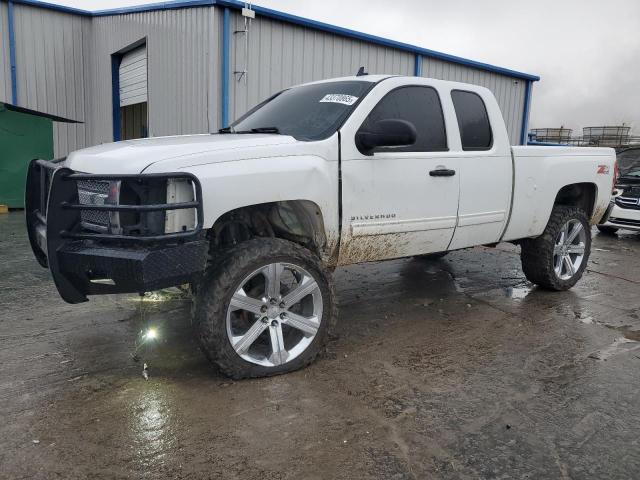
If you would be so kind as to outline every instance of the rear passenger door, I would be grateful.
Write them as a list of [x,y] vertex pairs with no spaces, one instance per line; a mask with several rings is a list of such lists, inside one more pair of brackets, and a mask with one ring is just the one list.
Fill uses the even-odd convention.
[[470,246],[493,243],[499,240],[506,224],[510,205],[512,182],[512,166],[510,146],[508,142],[508,136],[500,110],[493,96],[487,90],[471,91],[452,89],[450,93],[460,135],[460,143],[453,147],[459,159],[460,196],[457,227],[449,248],[453,250]]
[[[437,89],[426,85],[412,85],[393,88],[393,80],[389,80],[378,86],[385,91],[364,100],[369,102],[358,110],[360,117],[353,116],[342,132],[342,194],[343,198],[342,231],[339,263],[344,264],[393,258],[446,250],[455,229],[458,200],[459,178],[457,174],[457,158],[450,156],[445,125],[445,116]],[[400,147],[381,147],[369,154],[359,151],[353,137],[360,128],[367,128],[379,120],[398,119],[408,121],[417,129],[417,140],[413,145]]]

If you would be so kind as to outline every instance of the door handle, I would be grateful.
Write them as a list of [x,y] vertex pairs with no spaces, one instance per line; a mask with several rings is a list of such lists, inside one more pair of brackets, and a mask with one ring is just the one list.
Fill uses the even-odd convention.
[[455,170],[443,168],[437,168],[439,169],[431,170],[429,173],[430,176],[435,177],[445,177],[454,176],[456,172],[455,171]]

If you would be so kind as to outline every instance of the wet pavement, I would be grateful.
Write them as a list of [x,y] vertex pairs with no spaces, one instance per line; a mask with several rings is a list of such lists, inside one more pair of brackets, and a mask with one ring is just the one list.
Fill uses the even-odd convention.
[[[640,236],[627,233],[612,238],[594,233],[594,249],[586,276],[571,292],[551,293],[533,288],[522,276],[517,248],[509,245],[456,252],[438,261],[407,259],[341,268],[335,273],[340,310],[337,334],[325,356],[305,370],[275,378],[233,382],[212,370],[192,339],[189,318],[190,302],[177,291],[166,291],[141,303],[136,295],[97,297],[84,305],[67,305],[59,298],[48,274],[31,258],[20,212],[0,217],[0,478],[48,479],[65,478],[359,479],[490,478],[640,478]],[[146,325],[156,325],[160,338],[152,348],[137,351],[149,367],[150,380],[142,378],[142,364],[132,361],[137,333]]]

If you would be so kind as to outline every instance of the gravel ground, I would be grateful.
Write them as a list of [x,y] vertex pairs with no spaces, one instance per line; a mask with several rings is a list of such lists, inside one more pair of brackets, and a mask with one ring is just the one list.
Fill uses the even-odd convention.
[[[523,278],[516,246],[462,250],[437,261],[406,259],[348,267],[335,271],[340,310],[337,335],[325,356],[306,370],[274,378],[233,382],[213,370],[198,350],[190,331],[189,300],[177,291],[165,291],[142,304],[136,295],[98,297],[82,305],[67,305],[59,298],[46,270],[40,268],[30,254],[21,212],[0,217],[0,477],[9,479],[140,478],[308,479],[543,478],[640,478],[640,236],[624,233],[612,238],[594,232],[594,250],[586,276],[571,292],[553,293],[537,290]],[[138,351],[149,367],[150,380],[142,378],[142,365],[132,360],[136,335],[147,322],[158,326],[160,338],[155,346]]]

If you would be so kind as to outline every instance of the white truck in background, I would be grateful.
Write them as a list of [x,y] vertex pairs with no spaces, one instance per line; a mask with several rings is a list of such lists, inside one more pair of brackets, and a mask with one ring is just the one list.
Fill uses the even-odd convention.
[[165,137],[106,144],[77,151],[57,163],[32,161],[27,182],[27,223],[33,250],[40,263],[50,269],[61,296],[71,304],[87,300],[87,295],[146,291],[191,282],[195,296],[195,321],[203,351],[226,374],[236,378],[264,376],[292,371],[310,363],[322,349],[337,312],[330,272],[337,266],[411,256],[439,256],[451,250],[510,241],[521,245],[523,270],[528,280],[549,290],[567,290],[579,280],[587,265],[591,244],[590,225],[600,223],[609,208],[615,167],[615,153],[611,148],[511,147],[498,104],[489,89],[472,85],[415,77],[364,75],[316,82],[289,88],[264,101],[218,134]]

